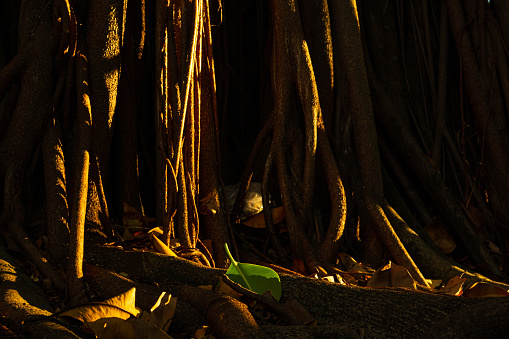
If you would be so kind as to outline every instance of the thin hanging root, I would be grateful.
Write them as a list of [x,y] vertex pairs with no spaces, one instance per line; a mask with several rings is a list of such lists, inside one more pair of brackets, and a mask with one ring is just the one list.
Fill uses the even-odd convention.
[[199,43],[202,24],[202,1],[200,0],[194,2],[196,4],[194,21],[193,38],[191,48],[188,52],[190,56],[187,72],[186,82],[184,95],[181,95],[184,105],[182,109],[181,116],[179,120],[180,125],[177,129],[178,133],[174,136],[177,137],[176,143],[177,147],[177,152],[175,157],[173,166],[176,170],[178,175],[179,168],[178,163],[180,161],[184,139],[184,130],[186,117],[188,109],[188,103],[190,95],[191,81],[194,81],[193,73],[195,68],[198,42]]
[[[185,176],[186,170],[183,159],[180,159],[180,165],[181,169],[179,171],[177,168],[177,177],[179,184],[180,188],[180,192],[177,197],[177,206],[179,212],[177,215],[177,225],[178,235],[180,239],[183,246],[190,247],[195,247],[191,242],[189,228],[190,228],[189,223],[188,196],[188,190]],[[181,158],[183,155],[181,153]]]
[[262,182],[262,198],[264,218],[265,222],[268,232],[270,241],[275,250],[278,257],[283,266],[289,267],[290,264],[285,253],[274,226],[273,219],[270,207],[269,200],[269,179],[270,173],[273,168],[273,159],[275,150],[272,144],[271,146],[268,157],[267,157],[264,170]]
[[166,163],[167,157],[165,144],[166,134],[166,127],[164,123],[168,117],[167,100],[167,72],[166,68],[167,52],[163,41],[166,31],[166,18],[165,14],[172,11],[165,11],[165,1],[161,0],[156,0],[156,7],[155,42],[155,77],[156,81],[155,106],[156,160],[156,166],[155,171],[156,177],[155,181],[156,189],[156,214],[157,222],[162,224],[163,232],[163,241],[169,246],[170,228],[170,213],[174,212],[173,194],[167,194],[168,186]]
[[209,250],[202,241],[198,238],[197,239],[197,245],[198,243],[201,247],[201,251],[209,263],[209,266],[215,268],[215,263],[213,258],[212,255]]

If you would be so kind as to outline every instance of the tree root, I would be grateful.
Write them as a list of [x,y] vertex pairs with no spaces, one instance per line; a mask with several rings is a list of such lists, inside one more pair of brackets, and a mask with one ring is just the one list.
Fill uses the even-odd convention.
[[[350,287],[319,280],[280,274],[283,291],[281,303],[293,298],[297,299],[317,320],[318,325],[335,325],[346,326],[348,330],[355,331],[362,328],[366,330],[370,337],[394,336],[399,337],[417,337],[425,333],[446,316],[465,307],[477,305],[488,301],[495,308],[504,298],[466,298],[420,292],[399,288],[366,288]],[[87,261],[127,273],[133,279],[164,284],[170,289],[186,284],[191,286],[206,285],[215,285],[226,270],[207,268],[179,258],[175,258],[147,252],[131,252],[120,249],[98,246],[88,249]],[[131,265],[134,261],[139,265]]]

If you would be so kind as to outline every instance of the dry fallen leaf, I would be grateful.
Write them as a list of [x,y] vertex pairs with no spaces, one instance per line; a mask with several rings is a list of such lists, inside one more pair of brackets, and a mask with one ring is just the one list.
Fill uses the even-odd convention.
[[375,271],[371,278],[368,280],[367,285],[369,287],[402,287],[416,289],[416,282],[411,276],[407,269],[402,266],[394,264],[389,261],[389,263]]
[[463,292],[463,297],[505,297],[509,296],[509,292],[501,287],[489,283],[481,282],[476,282],[468,289]]
[[463,286],[464,282],[468,279],[456,276],[456,277],[450,279],[447,283],[445,287],[439,290],[439,292],[452,295],[459,296],[462,294],[463,290]]

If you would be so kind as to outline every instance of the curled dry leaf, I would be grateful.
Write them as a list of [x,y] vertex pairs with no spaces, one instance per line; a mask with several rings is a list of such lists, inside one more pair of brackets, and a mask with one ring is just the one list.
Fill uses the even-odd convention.
[[71,308],[59,314],[59,316],[72,317],[85,323],[92,322],[98,319],[115,317],[116,318],[127,319],[133,316],[136,317],[140,311],[135,306],[135,288],[132,288],[124,293],[100,303],[90,303]]
[[159,253],[174,257],[177,256],[176,253],[167,246],[152,232],[151,235],[151,241],[154,249]]
[[104,303],[116,306],[123,309],[137,317],[140,311],[136,308],[135,304],[136,288],[134,287],[124,293],[109,299],[107,299]]

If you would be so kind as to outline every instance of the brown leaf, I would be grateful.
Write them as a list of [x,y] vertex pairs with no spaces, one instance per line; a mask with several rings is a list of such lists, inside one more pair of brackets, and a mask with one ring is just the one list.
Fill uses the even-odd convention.
[[489,283],[481,282],[476,282],[476,283],[469,288],[469,289],[464,291],[463,294],[464,297],[505,297],[509,296],[509,291],[506,290],[498,286]]
[[463,286],[464,282],[468,279],[455,276],[457,277],[452,278],[449,280],[444,288],[440,289],[440,292],[452,295],[459,296],[463,293]]
[[409,288],[416,289],[416,283],[414,279],[413,279],[411,275],[405,267],[399,265],[393,264],[390,270],[391,272],[391,277],[392,287],[404,287]]
[[447,229],[444,223],[439,220],[435,220],[426,226],[425,229],[433,241],[445,254],[449,254],[453,252],[456,247],[454,240]]
[[370,280],[368,280],[367,285],[369,287],[402,287],[416,289],[416,282],[411,276],[407,269],[402,266],[394,264],[389,261],[389,263],[375,271]]
[[[266,228],[264,213],[262,212],[261,212],[241,222],[245,225],[254,228]],[[273,224],[276,224],[280,222],[286,217],[284,209],[281,205],[280,207],[276,207],[271,209],[272,218],[273,220]]]

